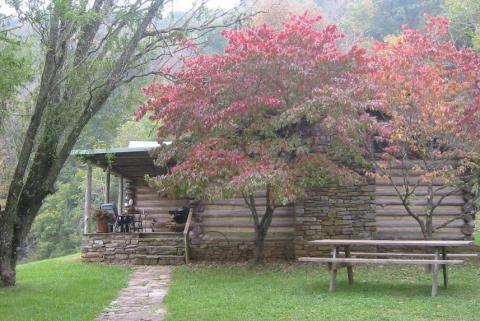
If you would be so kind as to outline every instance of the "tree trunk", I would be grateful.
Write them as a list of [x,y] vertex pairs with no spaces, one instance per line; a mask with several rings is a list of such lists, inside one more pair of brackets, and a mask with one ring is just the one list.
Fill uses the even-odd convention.
[[255,225],[255,243],[254,241],[255,247],[254,254],[253,265],[259,265],[265,263],[264,247],[265,249],[265,240],[273,217],[274,209],[275,208],[267,206],[267,207],[261,221],[258,225]]
[[274,207],[270,189],[271,188],[267,187],[266,202],[266,208],[264,213],[261,219],[260,219],[256,210],[255,199],[253,195],[249,195],[249,198],[244,197],[247,204],[251,211],[253,218],[255,231],[254,252],[253,265],[263,264],[265,260],[264,250],[265,246],[265,239],[272,221],[274,211],[275,207]]
[[[430,181],[427,187],[427,207],[425,211],[425,231],[423,232],[425,241],[426,240],[430,240],[432,239],[433,229],[433,202],[434,196],[433,187],[431,182]],[[433,265],[429,264],[430,265],[425,265],[425,273],[432,273],[433,269]],[[432,249],[430,247],[427,251],[427,252],[432,253]]]
[[[89,13],[96,18],[82,27],[80,33],[71,31],[78,30],[77,21],[63,15],[64,9],[53,5],[49,21],[44,31],[48,49],[46,55],[39,88],[34,109],[10,185],[5,210],[0,212],[0,287],[15,285],[15,268],[18,255],[16,251],[25,239],[45,197],[54,192],[54,185],[60,171],[85,125],[103,106],[114,90],[136,77],[146,77],[148,73],[142,74],[142,62],[150,62],[151,52],[143,47],[142,42],[145,38],[160,43],[164,40],[157,35],[148,35],[147,31],[163,6],[164,0],[152,0],[148,8],[132,6],[129,12],[139,19],[132,29],[120,37],[117,33],[124,32],[122,28],[129,22],[130,18],[126,16],[124,20],[117,21],[116,31],[107,36],[97,34],[103,18],[110,19],[102,12],[108,12],[113,5],[111,1],[95,0]],[[86,67],[82,70],[79,66],[88,66],[110,52],[108,47],[97,46],[99,42],[107,43],[116,37],[126,40],[122,49],[112,56],[113,62],[97,72],[95,68]],[[72,56],[69,50],[76,43],[77,45],[72,59],[66,59]],[[79,83],[85,83],[85,87],[77,88]]]
[[[10,286],[14,286],[16,281],[16,266],[17,254],[16,248],[13,243],[13,237],[14,231],[13,224],[6,223],[8,224],[0,224],[0,237],[1,235],[0,244],[0,287]],[[0,217],[5,218],[6,212],[0,213]]]
[[[14,286],[16,282],[16,260],[11,259],[14,255],[12,254],[10,255],[6,254],[1,256],[0,259],[0,285],[1,287],[5,287]],[[10,247],[9,250],[13,250]]]
[[431,182],[429,182],[427,189],[427,208],[425,212],[426,216],[425,217],[425,227],[426,231],[425,236],[424,234],[426,240],[428,240],[432,239],[433,229],[433,208],[434,194],[433,187]]
[[[86,95],[76,91],[66,76],[69,72],[60,72],[64,70],[74,70],[79,66],[65,65],[67,43],[76,39],[69,39],[66,26],[73,22],[58,14],[55,7],[46,36],[49,41],[49,48],[47,52],[37,100],[22,147],[9,189],[5,211],[0,212],[0,286],[13,286],[15,282],[15,269],[18,256],[17,250],[26,237],[45,197],[54,192],[54,184],[62,167],[69,155],[83,128],[94,115],[100,110],[112,93],[120,84],[132,64],[132,58],[147,29],[163,4],[163,0],[154,0],[149,7],[110,71],[108,79],[104,81],[103,86],[95,87]],[[94,24],[99,24],[101,20],[92,22],[92,27],[85,27],[92,32],[85,32],[78,36],[80,44],[75,61],[88,58],[83,54],[88,53],[92,42],[88,39],[95,36],[98,31]],[[82,107],[78,111],[79,116],[71,117],[70,110],[71,105]],[[104,76],[99,76],[98,80],[102,80]],[[62,91],[69,94],[61,95]],[[94,11],[100,8],[94,7]]]
[[255,230],[255,243],[254,254],[253,265],[258,265],[263,264],[265,260],[264,251],[265,240],[266,232],[264,228],[256,225]]

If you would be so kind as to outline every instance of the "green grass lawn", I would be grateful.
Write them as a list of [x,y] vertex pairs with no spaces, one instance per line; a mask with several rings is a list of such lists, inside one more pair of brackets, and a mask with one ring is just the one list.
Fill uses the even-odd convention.
[[208,321],[222,320],[235,321],[271,320],[280,321],[310,320],[333,321],[374,321],[378,320],[413,321],[439,320],[464,321],[480,320],[480,263],[469,263],[464,266],[450,268],[450,283],[448,289],[440,288],[437,298],[431,298],[431,275],[423,273],[423,267],[415,266],[355,267],[355,283],[352,287],[347,284],[345,268],[339,271],[336,293],[328,293],[329,275],[323,267],[317,267],[296,265],[268,266],[262,270],[251,270],[243,266],[206,266],[198,265],[179,267],[175,269],[170,289],[166,299],[168,310],[167,321],[181,321],[185,320]]
[[17,286],[10,288],[0,288],[0,320],[11,321],[62,321],[79,320],[91,321],[115,298],[119,290],[126,285],[130,271],[128,267],[87,264],[81,263],[79,254],[65,257],[29,263],[18,266],[17,275]]

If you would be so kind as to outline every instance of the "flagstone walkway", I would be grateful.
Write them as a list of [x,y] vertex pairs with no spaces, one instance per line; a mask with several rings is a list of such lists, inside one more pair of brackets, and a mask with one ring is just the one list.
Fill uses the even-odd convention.
[[162,303],[167,291],[170,278],[171,268],[167,266],[136,266],[131,276],[127,287],[121,290],[118,298],[112,302],[108,308],[102,313],[98,320],[103,321],[161,321],[166,313],[165,308]]

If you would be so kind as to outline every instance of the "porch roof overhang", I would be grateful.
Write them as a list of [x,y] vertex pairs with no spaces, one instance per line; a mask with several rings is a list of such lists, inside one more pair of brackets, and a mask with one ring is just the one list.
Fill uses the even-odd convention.
[[118,175],[133,179],[138,178],[143,178],[145,175],[154,176],[160,175],[165,173],[165,169],[155,166],[155,165],[149,151],[153,149],[152,147],[129,147],[125,148],[92,149],[86,150],[73,150],[71,154],[85,163],[89,163],[107,170],[108,168],[112,172]]

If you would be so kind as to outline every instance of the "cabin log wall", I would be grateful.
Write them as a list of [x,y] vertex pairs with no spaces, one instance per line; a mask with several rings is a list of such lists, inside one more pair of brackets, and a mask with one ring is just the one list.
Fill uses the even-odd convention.
[[144,231],[149,232],[160,231],[165,228],[164,224],[170,220],[170,215],[167,211],[177,208],[189,205],[189,200],[181,199],[169,199],[164,197],[160,197],[156,191],[148,186],[145,181],[138,179],[132,183],[134,192],[134,198],[135,208],[145,214],[144,221]]
[[[242,198],[237,198],[217,201],[212,203],[204,202],[195,207],[193,227],[191,233],[190,255],[192,260],[244,261],[252,257],[254,246],[254,225],[250,211]],[[270,226],[265,246],[265,253],[266,259],[294,259],[293,245],[294,233],[295,207],[289,207],[280,207],[275,209],[274,217]],[[133,188],[135,192],[134,198],[136,209],[145,212],[146,221],[144,225],[146,232],[151,232],[151,226],[154,219],[156,227],[162,229],[160,222],[164,223],[170,220],[169,210],[188,205],[190,200],[174,200],[160,197],[156,191],[148,186],[144,181],[136,180]],[[258,193],[255,198],[258,212],[263,213],[266,204],[265,193]]]
[[[253,258],[254,246],[254,225],[251,213],[243,199],[238,198],[200,204],[197,209],[195,217],[195,225],[190,246],[192,259],[196,260],[221,261],[245,261]],[[293,247],[294,231],[295,207],[289,206],[276,208],[274,214],[265,243],[265,256],[266,260],[283,259],[294,259]],[[255,198],[258,214],[264,213],[266,204],[265,193],[256,193]]]
[[[399,197],[394,187],[388,178],[376,178],[375,190],[376,233],[373,238],[380,239],[422,239],[423,237],[418,223],[408,214]],[[433,223],[434,227],[439,225],[452,218],[464,214],[469,214],[432,234],[434,239],[459,240],[467,240],[471,239],[474,228],[474,214],[472,202],[472,198],[469,192],[462,190],[444,198],[440,205],[433,211]],[[415,197],[411,199],[411,209],[424,220],[425,208],[427,204],[427,184],[419,181],[419,176],[412,176],[407,177],[407,182],[412,183],[411,187],[418,185],[415,190]],[[435,195],[434,202],[437,202],[444,193],[452,192],[452,188],[444,188]],[[393,181],[398,187],[402,186],[403,178],[399,172],[399,176],[392,176]],[[441,187],[442,183],[434,179],[434,189]],[[391,170],[391,175],[395,175],[395,171]]]

